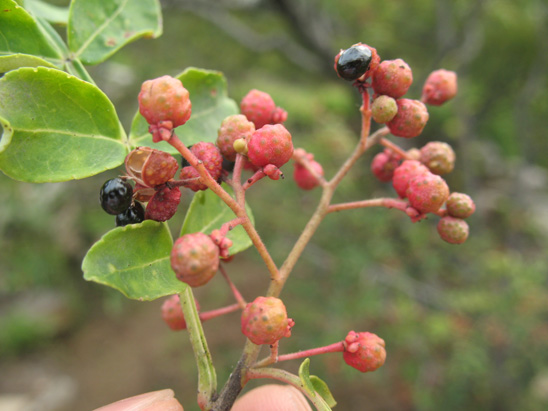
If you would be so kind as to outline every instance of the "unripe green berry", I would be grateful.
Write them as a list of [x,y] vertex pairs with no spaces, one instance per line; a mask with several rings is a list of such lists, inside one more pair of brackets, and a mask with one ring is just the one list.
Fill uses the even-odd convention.
[[241,114],[237,115],[232,115],[227,117],[222,121],[221,126],[218,131],[218,136],[216,144],[224,158],[229,161],[235,161],[237,151],[235,150],[234,145],[235,141],[239,139],[248,140],[255,130],[254,124]]
[[462,193],[454,192],[449,197],[446,203],[446,207],[447,211],[450,216],[459,218],[463,219],[468,217],[474,213],[476,208],[475,204],[471,197],[466,194]]
[[372,117],[375,122],[384,124],[388,122],[394,118],[398,111],[397,103],[395,99],[389,96],[385,95],[381,95],[372,102],[371,109]]
[[433,141],[428,143],[420,149],[421,157],[420,155],[420,160],[424,165],[428,167],[431,172],[438,175],[446,174],[452,171],[454,167],[456,155],[450,145],[446,143],[437,141]]
[[469,233],[469,227],[466,221],[462,219],[449,216],[447,216],[440,219],[437,226],[437,230],[441,238],[445,241],[451,244],[461,244],[465,242],[468,237]]

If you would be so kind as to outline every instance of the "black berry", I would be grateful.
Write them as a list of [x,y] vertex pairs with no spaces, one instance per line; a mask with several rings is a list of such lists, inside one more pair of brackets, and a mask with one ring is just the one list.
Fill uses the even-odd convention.
[[336,68],[339,77],[349,81],[354,81],[366,73],[369,68],[372,58],[372,53],[370,49],[363,45],[356,45],[344,50],[340,55],[337,61]]
[[112,215],[117,215],[127,210],[131,204],[132,200],[133,190],[132,186],[128,182],[123,180],[120,178],[115,178],[105,182],[100,191],[100,201],[103,208],[106,212]]
[[116,216],[116,226],[124,226],[130,224],[136,224],[144,221],[145,217],[145,211],[143,207],[140,202],[135,202],[134,205],[130,206],[127,210]]

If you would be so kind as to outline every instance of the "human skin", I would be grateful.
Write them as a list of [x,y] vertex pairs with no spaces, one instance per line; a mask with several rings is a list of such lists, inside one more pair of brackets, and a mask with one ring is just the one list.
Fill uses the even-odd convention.
[[[302,393],[292,386],[269,384],[253,389],[239,399],[235,404],[231,411],[253,411],[257,410],[268,411],[313,411]],[[174,396],[174,392],[170,389],[167,389],[148,393],[124,399],[97,409],[94,411],[184,411],[183,407]]]

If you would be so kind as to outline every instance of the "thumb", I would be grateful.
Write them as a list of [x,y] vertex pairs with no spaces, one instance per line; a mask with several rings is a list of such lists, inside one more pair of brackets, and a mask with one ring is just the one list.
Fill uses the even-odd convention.
[[124,399],[97,409],[94,411],[184,411],[182,406],[174,397],[174,392],[170,389],[163,390],[147,393]]
[[257,410],[266,411],[313,411],[302,393],[292,386],[269,384],[253,389],[239,399],[235,404],[231,411],[253,411]]

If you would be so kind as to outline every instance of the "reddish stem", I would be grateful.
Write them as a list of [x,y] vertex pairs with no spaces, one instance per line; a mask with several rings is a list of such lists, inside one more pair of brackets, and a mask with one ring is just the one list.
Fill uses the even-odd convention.
[[244,185],[243,184],[243,189],[244,191],[263,178],[267,176],[266,175],[263,171],[262,169],[257,171],[256,171],[254,175],[248,179]]
[[199,313],[199,317],[202,322],[233,312],[237,311],[241,309],[240,305],[238,303],[234,303],[234,304],[201,313]]
[[354,209],[360,208],[375,207],[379,207],[394,208],[399,210],[405,212],[409,206],[408,202],[406,200],[390,198],[376,198],[378,199],[373,199],[351,202],[346,203],[334,204],[330,205],[327,210],[328,213]]
[[219,269],[221,273],[227,282],[235,298],[238,303],[238,305],[241,309],[245,308],[247,304],[245,300],[237,288],[230,279],[223,265],[219,265]]
[[318,355],[336,352],[340,352],[344,351],[344,346],[342,341],[335,343],[330,345],[297,352],[278,356],[277,359],[273,359],[272,355],[256,363],[254,367],[263,367],[271,364],[275,362],[279,362],[303,358]]
[[239,225],[242,225],[245,221],[245,219],[243,218],[238,217],[225,223],[221,226],[219,230],[222,236],[226,236],[227,233],[232,230]]
[[387,148],[388,148],[403,158],[403,159],[410,160],[411,158],[407,153],[406,151],[389,140],[385,138],[381,138],[380,140],[380,144]]

